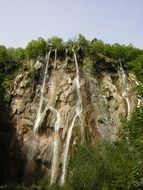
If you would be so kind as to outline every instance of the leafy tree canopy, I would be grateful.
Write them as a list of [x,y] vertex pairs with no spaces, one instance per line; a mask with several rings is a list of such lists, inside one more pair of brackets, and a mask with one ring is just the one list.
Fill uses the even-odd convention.
[[56,36],[53,37],[48,39],[47,41],[47,45],[50,50],[50,48],[53,49],[62,50],[64,47],[64,43],[62,39],[63,38],[60,38]]
[[45,55],[47,50],[47,46],[46,42],[43,38],[39,38],[36,40],[32,40],[31,43],[30,41],[26,47],[25,52],[25,53],[27,57],[27,58],[31,59],[29,58],[35,59],[39,56],[43,56]]

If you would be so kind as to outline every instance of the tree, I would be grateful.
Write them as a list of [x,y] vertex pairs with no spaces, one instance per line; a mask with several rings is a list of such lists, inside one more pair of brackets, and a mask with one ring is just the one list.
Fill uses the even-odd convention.
[[2,64],[8,61],[8,56],[6,47],[2,45],[0,45],[0,64]]
[[60,38],[55,36],[53,37],[48,39],[47,41],[47,45],[48,49],[52,48],[53,49],[62,50],[64,47],[64,43],[62,39],[63,38]]
[[105,53],[104,47],[105,49],[103,41],[99,40],[96,41],[91,41],[90,46],[90,51],[89,49],[90,56],[95,57],[96,54],[100,53],[104,55]]
[[129,62],[128,61],[128,66],[130,70],[134,72],[137,77],[138,80],[143,83],[143,76],[142,78],[143,74],[143,54],[141,55],[139,55],[136,59],[132,60]]
[[26,55],[26,57],[30,59],[31,57],[31,59],[35,59],[39,56],[44,56],[46,55],[47,47],[46,41],[42,38],[38,38],[37,40],[32,40],[31,43],[30,41],[26,47],[25,51]]
[[19,62],[25,59],[25,50],[22,48],[20,47],[16,49],[16,61]]
[[6,64],[7,66],[8,60],[8,55],[7,50],[5,46],[1,45],[0,48],[0,71],[2,71],[3,72],[5,68]]

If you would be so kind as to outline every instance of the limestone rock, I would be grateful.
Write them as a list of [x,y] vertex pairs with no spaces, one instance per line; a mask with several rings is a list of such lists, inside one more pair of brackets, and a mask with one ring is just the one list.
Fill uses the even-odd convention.
[[41,69],[41,68],[43,64],[41,61],[37,60],[34,66],[35,69],[37,70]]
[[12,106],[13,114],[17,114],[15,113],[19,114],[23,112],[24,110],[25,105],[24,100],[20,99],[17,98]]
[[[71,137],[69,154],[78,148],[77,146],[84,133],[87,138],[90,138],[93,143],[97,143],[102,140],[106,140],[110,142],[113,142],[117,140],[119,132],[122,126],[121,118],[126,118],[127,110],[127,106],[122,91],[122,86],[120,82],[120,77],[117,71],[117,66],[113,60],[107,60],[103,56],[96,61],[96,73],[87,72],[80,64],[79,69],[79,78],[80,84],[78,88],[75,84],[76,72],[72,58],[68,63],[68,67],[64,68],[63,64],[61,60],[57,61],[57,68],[53,69],[53,62],[52,57],[49,63],[48,73],[45,81],[45,85],[44,89],[41,88],[43,80],[45,62],[41,60],[36,61],[36,63],[32,65],[38,75],[37,79],[30,78],[28,74],[31,71],[23,71],[15,78],[14,85],[12,92],[11,102],[10,106],[13,114],[12,119],[14,126],[16,142],[18,142],[21,151],[28,163],[22,167],[29,171],[28,175],[32,176],[33,172],[39,167],[38,172],[45,174],[50,175],[51,169],[53,150],[56,138],[58,139],[59,147],[59,155],[58,166],[60,169],[63,156],[63,150],[66,142],[67,134],[73,122],[74,122]],[[133,93],[129,89],[128,94],[132,111],[136,105],[137,99]],[[32,132],[37,118],[39,119],[39,124],[37,133]],[[77,107],[78,102],[81,102],[82,110],[78,116],[79,107]],[[132,89],[131,81],[129,79],[129,88]],[[15,154],[15,150],[13,147],[13,155]],[[54,129],[58,126],[58,131]],[[27,172],[22,175],[26,176]]]

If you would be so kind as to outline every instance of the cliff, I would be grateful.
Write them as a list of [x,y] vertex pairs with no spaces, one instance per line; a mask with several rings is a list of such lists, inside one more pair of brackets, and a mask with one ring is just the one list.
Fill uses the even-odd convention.
[[129,119],[131,114],[134,109],[141,104],[140,99],[135,95],[133,90],[138,84],[136,78],[133,74],[128,72],[120,60],[118,61],[113,60],[99,54],[95,60],[85,57],[83,58],[73,50],[73,52],[69,54],[66,52],[62,58],[57,51],[51,51],[44,57],[40,57],[36,60],[30,60],[30,62],[23,64],[14,80],[12,87],[9,91],[10,97],[8,107],[5,112],[7,114],[4,125],[5,129],[10,132],[4,134],[9,135],[8,140],[5,141],[6,137],[1,130],[0,132],[2,144],[6,142],[6,153],[1,162],[6,158],[7,170],[3,168],[6,172],[5,177],[12,180],[27,184],[32,184],[45,175],[49,177],[51,184],[59,182],[63,184],[68,174],[68,163],[71,155],[75,153],[80,145],[86,140],[90,141],[94,144],[98,144],[102,141],[107,141],[110,143],[116,142],[120,135],[122,128],[122,123],[125,119]]

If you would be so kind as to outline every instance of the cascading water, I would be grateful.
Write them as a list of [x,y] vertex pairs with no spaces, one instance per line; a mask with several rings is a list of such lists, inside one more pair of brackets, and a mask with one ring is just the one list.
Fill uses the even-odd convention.
[[69,148],[71,138],[74,125],[77,118],[78,117],[80,117],[80,115],[82,112],[82,101],[80,93],[80,88],[79,75],[79,71],[78,64],[75,52],[76,51],[72,50],[74,54],[74,57],[76,69],[76,76],[74,80],[74,84],[77,94],[77,100],[75,112],[75,115],[72,121],[71,125],[68,130],[67,133],[66,141],[65,144],[63,154],[62,166],[61,177],[60,181],[61,185],[63,185],[65,181],[65,179],[67,163]]
[[[142,96],[138,95],[137,104],[137,108],[140,108],[141,104],[141,97]],[[139,85],[138,81],[135,80],[136,85],[139,86]]]
[[120,76],[122,80],[123,88],[122,86],[123,91],[122,89],[122,95],[124,98],[126,102],[127,106],[127,119],[129,119],[131,110],[130,103],[128,96],[128,88],[129,90],[127,78],[122,65],[121,60],[119,60],[120,75]]
[[[76,55],[74,50],[72,48],[73,54],[74,52],[74,57],[76,69],[76,76],[75,81],[76,85],[75,83],[77,95],[78,98],[77,109],[79,109],[79,112],[81,109],[81,113],[83,109],[82,106],[82,100],[80,90],[80,86],[79,75],[79,71],[77,59]],[[82,140],[84,140],[84,132],[82,118],[81,120],[80,114],[78,115],[81,122],[81,132]]]
[[[40,109],[41,110],[40,115],[39,124],[36,126],[40,126],[38,125],[43,121],[43,117],[44,118],[47,111],[49,109],[54,113],[56,113],[56,118],[57,116],[54,126],[54,138],[53,143],[51,149],[52,147],[52,158],[51,175],[51,185],[56,182],[57,174],[58,165],[59,151],[59,146],[60,140],[59,136],[60,122],[61,118],[59,113],[53,106],[52,108],[53,102],[51,99],[50,104],[47,99],[45,99],[43,90],[41,94],[42,94],[41,97],[42,101],[46,103],[47,105],[44,110]],[[54,67],[55,69],[56,67],[56,62],[57,54],[57,50],[55,50]],[[48,88],[52,91],[53,86],[51,86]],[[45,81],[44,79],[44,85],[41,86],[45,86],[46,79]],[[46,69],[45,72],[47,72]],[[42,104],[41,102],[40,106]],[[46,74],[45,75],[46,77]],[[44,78],[45,80],[45,77]]]
[[43,82],[41,88],[41,92],[39,104],[39,108],[38,109],[36,118],[35,123],[33,129],[33,133],[36,134],[37,134],[37,132],[41,122],[41,118],[43,110],[44,98],[45,87],[48,70],[48,67],[50,55],[50,50],[47,56],[46,54],[46,65],[44,75]]
[[56,181],[58,166],[59,150],[59,146],[60,140],[59,136],[60,122],[61,118],[59,112],[58,112],[55,110],[57,114],[57,119],[54,126],[54,131],[55,129],[54,133],[54,137],[53,148],[53,156],[52,160],[51,175],[51,185],[56,182]]
[[[59,153],[59,145],[60,141],[59,136],[60,120],[61,120],[59,112],[53,107],[49,105],[48,101],[47,100],[44,96],[46,80],[47,75],[48,71],[48,66],[50,55],[50,51],[47,56],[46,54],[46,65],[45,69],[43,82],[41,88],[41,92],[39,106],[37,113],[35,124],[33,129],[33,133],[36,134],[37,134],[38,129],[43,120],[48,109],[52,110],[51,111],[56,113],[57,118],[54,125],[54,140],[52,148],[53,155],[52,158],[51,177],[51,184],[53,184],[56,180],[57,168],[58,168],[57,164]],[[57,50],[55,50],[54,68],[56,68]],[[47,104],[43,110],[43,107],[44,103],[46,103]]]
[[[57,118],[54,125],[54,140],[52,148],[53,149],[52,153],[53,152],[52,162],[51,173],[51,180],[50,178],[51,185],[56,182],[57,174],[58,166],[59,150],[60,139],[59,136],[60,123],[61,119],[60,114],[54,107],[53,109],[56,113]],[[54,68],[54,69],[56,68],[57,50],[55,50]]]
[[[137,102],[137,107],[138,109],[141,105],[141,97],[142,96],[138,95]],[[134,81],[137,86],[139,86],[139,83],[136,79],[136,78],[131,75],[130,76],[133,81]]]
[[56,65],[57,55],[57,49],[55,49],[55,53],[54,64],[54,71],[56,69]]
[[138,95],[137,108],[140,108],[141,104],[141,97],[142,96]]

